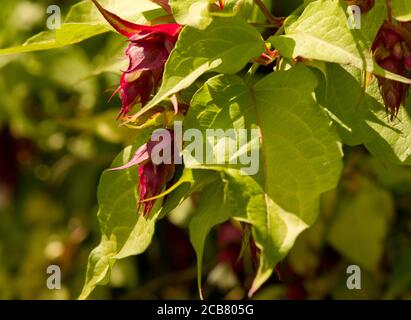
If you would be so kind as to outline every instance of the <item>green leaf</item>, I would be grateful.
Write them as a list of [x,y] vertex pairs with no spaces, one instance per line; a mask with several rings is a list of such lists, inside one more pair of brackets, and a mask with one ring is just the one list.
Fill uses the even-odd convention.
[[227,74],[234,74],[240,71],[249,61],[253,57],[259,56],[264,49],[264,42],[258,31],[241,18],[235,17],[230,18],[214,18],[211,24],[204,30],[199,30],[188,26],[184,28],[180,35],[179,39],[166,64],[162,84],[158,92],[148,104],[139,112],[133,116],[131,120],[135,119],[168,97],[190,86],[197,79],[206,72],[211,71]]
[[208,0],[170,0],[170,5],[172,9],[173,15],[177,22],[183,25],[188,25],[196,28],[203,29],[211,23],[212,19],[211,15],[209,11],[210,1]]
[[345,144],[352,145],[358,145],[375,139],[376,137],[370,123],[375,122],[381,122],[374,113],[384,109],[377,101],[365,93],[358,80],[343,68],[336,64],[327,64],[326,68],[327,78],[320,82],[320,84],[316,92],[319,103],[327,109],[335,123],[339,134]]
[[[98,189],[98,201],[100,208],[98,216],[102,236],[100,244],[91,252],[87,269],[86,279],[84,287],[79,299],[86,299],[97,285],[106,283],[110,275],[110,272],[116,260],[144,252],[150,243],[154,232],[154,228],[158,215],[159,210],[158,201],[155,205],[152,212],[149,217],[145,217],[137,212],[137,205],[139,198],[137,193],[138,175],[138,170],[134,167],[129,169],[118,171],[105,171],[101,178]],[[134,149],[130,146],[118,155],[113,164],[113,168],[128,163],[133,154]],[[136,147],[148,140],[148,135],[141,135],[134,147]]]
[[201,299],[203,298],[201,289],[202,267],[203,256],[205,240],[208,234],[213,227],[230,219],[230,212],[227,207],[224,198],[224,193],[225,185],[220,179],[220,181],[207,185],[202,192],[199,207],[197,212],[191,220],[189,225],[190,235],[190,240],[195,250],[197,256],[198,286]]
[[74,129],[80,130],[83,132],[92,133],[106,141],[113,143],[121,143],[125,141],[132,142],[132,140],[130,141],[134,136],[128,129],[123,127],[119,127],[115,120],[117,116],[119,111],[110,109],[99,114],[96,114],[91,117],[79,117],[60,120],[58,121],[64,126]]
[[409,247],[402,250],[398,258],[396,259],[392,273],[389,278],[388,284],[388,288],[385,295],[384,299],[388,299],[390,300],[394,299],[398,299],[402,293],[406,293],[411,283],[411,248]]
[[[254,0],[249,1],[253,4],[249,18],[249,21],[257,23],[264,23],[268,20],[267,19],[264,14],[258,6],[256,5]],[[271,12],[272,8],[272,1],[270,0],[262,0],[263,3],[267,9]],[[260,31],[263,31],[264,27],[263,29],[262,27]]]
[[387,233],[390,220],[392,218],[394,210],[393,202],[390,194],[366,178],[361,177],[357,177],[355,183],[357,188],[356,192],[344,192],[338,205],[337,212],[329,231],[328,241],[334,248],[351,261],[370,271],[376,271],[378,267],[383,253],[385,238]]
[[375,157],[372,157],[367,164],[372,170],[376,176],[379,184],[385,188],[398,195],[406,195],[411,193],[411,168],[407,166],[401,166],[395,165],[388,163],[383,162],[379,159]]
[[170,5],[172,9],[173,15],[176,21],[181,24],[191,26],[200,29],[205,29],[212,21],[214,16],[220,16],[230,17],[239,14],[246,19],[253,14],[253,0],[224,0],[224,10],[222,10],[216,5],[217,1],[209,0],[170,0]]
[[398,165],[411,165],[411,153],[408,147],[411,142],[411,100],[407,98],[405,106],[400,108],[397,118],[391,121],[386,111],[376,78],[372,79],[364,90],[360,84],[362,80],[362,72],[358,69],[346,66],[345,68],[335,64],[327,64],[327,81],[321,81],[317,91],[318,102],[326,108],[334,122],[340,136],[345,144],[352,145],[364,144],[371,153],[385,163],[390,163]]
[[[80,42],[89,38],[112,30],[109,25],[94,6],[91,1],[86,0],[73,5],[60,29],[53,31],[44,31],[28,39],[23,45],[10,48],[0,49],[0,55],[4,55],[27,52],[51,49],[62,47]],[[101,4],[107,9],[117,14],[123,18],[135,22],[144,24],[147,20],[142,13],[155,10],[162,11],[156,4],[148,0],[124,0],[120,1],[110,0],[100,0]]]
[[[298,19],[288,19],[285,25],[285,36],[272,36],[269,40],[280,52],[284,56],[295,59],[299,57],[355,66],[357,68],[395,80],[407,83],[411,83],[411,79],[406,78],[392,73],[383,69],[374,62],[370,52],[370,35],[376,32],[378,25],[375,24],[376,19],[368,18],[364,35],[361,30],[350,30],[347,21],[347,15],[345,11],[346,6],[343,6],[339,0],[318,0],[310,3]],[[381,9],[377,13],[381,15]]]
[[[402,165],[411,165],[411,151],[409,147],[411,144],[411,99],[407,99],[405,106],[400,108],[397,118],[391,122],[388,120],[389,116],[385,112],[380,109],[378,116],[381,121],[370,123],[376,133],[377,138],[371,141],[365,143],[365,145],[372,154],[385,162],[389,162],[393,164]],[[374,89],[376,95],[378,91],[376,83]]]
[[211,183],[216,180],[219,176],[217,172],[212,171],[208,170],[195,170],[184,168],[183,172],[181,176],[176,183],[155,198],[166,197],[164,205],[161,209],[160,217],[164,216],[177,207],[186,199],[195,192],[199,192],[206,185]]
[[[227,199],[234,217],[253,226],[253,236],[257,245],[261,250],[259,270],[250,291],[251,295],[269,278],[276,263],[287,254],[299,233],[314,222],[318,214],[319,198],[320,194],[335,187],[341,170],[341,152],[337,134],[330,126],[330,121],[313,98],[313,91],[317,84],[316,76],[301,64],[299,64],[288,71],[281,71],[270,74],[250,88],[237,76],[221,75],[210,79],[193,97],[184,128],[198,128],[204,132],[208,129],[251,129],[258,128],[261,136],[260,169],[256,175],[242,175],[239,169],[229,164],[224,165],[200,164],[195,161],[195,157],[187,158],[187,148],[184,152],[186,166],[223,170],[227,183]],[[239,146],[240,153],[255,148],[250,140]],[[215,154],[222,151],[218,144],[211,146]],[[221,155],[223,159],[233,158],[228,155]]]
[[[373,140],[365,140],[365,145],[372,154],[386,163],[390,163],[398,165],[411,165],[411,153],[409,146],[411,143],[411,99],[406,99],[404,106],[400,108],[398,115],[393,121],[390,120],[385,108],[383,99],[380,93],[377,79],[373,78],[371,82],[367,85],[365,94],[366,99],[369,103],[369,109],[373,114],[370,119],[366,119],[366,123],[373,131]],[[362,78],[362,74],[358,69],[350,68],[345,68],[359,83]],[[347,88],[352,88],[350,84]],[[353,107],[352,104],[347,107]]]
[[[196,154],[194,155],[187,142],[182,152],[186,168],[196,168],[225,169],[229,167],[233,168],[242,169],[241,158],[249,152],[253,152],[259,154],[260,143],[259,142],[260,138],[255,111],[252,107],[254,103],[251,91],[239,77],[234,75],[219,75],[208,80],[205,84],[193,97],[190,104],[190,108],[185,120],[184,125],[185,129],[194,128],[202,130],[205,136],[207,129],[217,129],[225,132],[231,129],[239,130],[244,129],[253,130],[257,130],[258,134],[254,139],[249,138],[244,144],[238,145],[238,151],[231,155],[227,152],[221,154],[221,146],[225,145],[229,146],[230,142],[235,142],[234,138],[240,140],[240,131],[234,131],[235,137],[224,134],[216,138],[215,144],[210,147],[210,143],[209,139],[203,139],[203,150],[212,150],[201,159]],[[258,158],[256,165],[259,165]]]
[[54,32],[48,31],[44,31],[28,39],[23,45],[15,47],[0,49],[0,55],[5,55],[17,53],[21,53],[35,51],[45,50],[57,48],[64,46],[58,43],[57,43]]
[[406,22],[411,20],[411,2],[408,0],[396,0],[392,1],[392,13],[393,17],[399,21],[401,21]]

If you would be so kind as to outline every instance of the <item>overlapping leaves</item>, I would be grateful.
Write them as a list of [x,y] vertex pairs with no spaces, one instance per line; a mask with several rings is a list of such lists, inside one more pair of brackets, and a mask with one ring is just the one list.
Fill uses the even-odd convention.
[[[204,131],[208,129],[246,129],[259,128],[261,135],[260,171],[254,176],[242,175],[238,169],[232,168],[229,164],[217,166],[186,161],[186,166],[221,169],[228,183],[227,188],[227,201],[233,218],[252,224],[254,238],[261,251],[259,269],[249,294],[254,293],[271,274],[274,266],[288,252],[299,233],[314,222],[317,216],[320,194],[334,187],[338,180],[341,167],[341,153],[338,138],[326,116],[312,97],[312,93],[317,83],[313,74],[305,67],[298,65],[289,71],[277,72],[269,75],[250,88],[238,76],[218,76],[211,79],[197,93],[193,98],[190,111],[185,125],[189,128],[194,127]],[[246,151],[254,147],[251,142],[249,146],[240,145],[240,149]],[[201,244],[196,240],[197,253],[202,253]],[[214,152],[222,150],[215,145]],[[195,224],[196,229],[201,228],[201,224]],[[204,228],[209,228],[209,224],[204,224]],[[214,211],[208,214],[219,214]],[[208,213],[203,211],[202,216]]]
[[349,27],[348,20],[348,16],[345,10],[347,8],[338,0],[317,0],[308,4],[301,16],[297,17],[291,17],[286,21],[285,30],[285,35],[281,36],[275,36],[270,38],[271,42],[285,57],[310,59],[349,65],[395,80],[401,81],[407,83],[411,83],[411,80],[392,73],[383,69],[375,63],[370,53],[370,40],[383,22],[378,19],[374,19],[376,16],[381,17],[381,12],[385,10],[383,6],[383,1],[377,2],[377,7],[368,13],[370,17],[365,17],[364,29],[357,30]]
[[406,104],[401,108],[398,116],[394,121],[390,121],[386,111],[381,97],[376,79],[374,79],[368,84],[366,89],[362,88],[362,72],[353,68],[346,68],[336,65],[327,65],[327,81],[323,81],[317,92],[320,103],[330,111],[331,116],[334,120],[344,144],[352,145],[365,144],[372,154],[385,162],[390,162],[396,164],[411,164],[411,153],[410,149],[411,141],[411,120],[410,116],[411,104],[410,98],[406,100]]
[[[191,26],[200,29],[206,28],[212,21],[214,16],[223,16],[227,17],[231,16],[240,15],[246,19],[250,19],[255,22],[260,21],[261,15],[255,14],[253,13],[257,12],[252,0],[244,0],[240,1],[236,0],[227,0],[223,1],[224,5],[224,9],[217,5],[217,1],[209,0],[170,0],[170,5],[172,9],[173,15],[178,23]],[[269,9],[271,6],[271,1],[265,0],[263,1]]]
[[135,119],[152,108],[165,99],[178,92],[188,87],[204,73],[211,71],[227,74],[234,74],[240,71],[248,63],[251,58],[259,56],[263,50],[264,42],[261,36],[256,29],[249,25],[244,19],[237,17],[229,18],[215,18],[203,31],[189,26],[185,27],[181,33],[179,39],[166,64],[162,85],[157,93],[150,102],[132,118]]
[[[135,168],[117,172],[104,171],[98,189],[99,219],[102,235],[100,244],[90,255],[86,281],[81,298],[86,298],[96,286],[108,280],[111,268],[116,260],[143,252],[151,242],[156,220],[165,215],[194,192],[203,190],[198,211],[190,223],[190,237],[198,257],[199,280],[205,240],[212,227],[231,218],[250,224],[253,237],[260,251],[258,272],[250,291],[251,295],[269,278],[276,263],[286,255],[301,232],[314,223],[318,213],[320,195],[336,186],[340,174],[342,155],[340,141],[349,145],[364,144],[376,157],[399,164],[411,164],[411,104],[410,99],[393,122],[389,121],[375,80],[371,79],[364,88],[365,71],[409,83],[409,79],[387,72],[375,64],[370,53],[370,46],[387,13],[384,0],[377,0],[375,8],[362,17],[361,31],[348,28],[346,7],[342,1],[332,0],[307,1],[301,15],[288,18],[284,28],[285,34],[268,39],[283,57],[297,60],[322,62],[322,75],[312,72],[301,63],[290,65],[289,70],[272,72],[252,86],[237,75],[254,57],[258,57],[264,50],[264,41],[259,31],[247,22],[254,8],[251,1],[226,1],[226,10],[212,9],[213,1],[203,0],[171,1],[170,6],[177,22],[186,25],[166,65],[161,87],[153,99],[130,120],[135,119],[168,98],[193,85],[204,73],[221,73],[209,79],[194,95],[185,122],[185,129],[197,128],[205,135],[207,129],[258,131],[258,137],[239,144],[236,155],[227,154],[220,144],[231,143],[232,137],[222,136],[211,149],[220,159],[237,160],[257,151],[257,173],[245,176],[238,163],[200,163],[188,153],[184,154],[184,167],[179,168],[180,177],[175,177],[174,186],[157,197],[166,199],[157,202],[155,208],[148,219],[137,214],[138,195],[136,189],[138,178]],[[0,50],[0,54],[7,54],[55,48],[76,43],[111,29],[87,0],[74,6],[60,29],[55,32],[45,32],[33,37],[20,47]],[[150,1],[129,1],[101,0],[102,4],[108,9],[127,19],[142,23],[165,12]],[[393,1],[393,16],[401,21],[411,20],[411,8],[407,0]],[[125,164],[131,157],[133,150],[148,139],[148,133],[139,136],[134,146],[126,148],[114,161],[113,166]],[[345,233],[337,225],[333,243],[343,252],[338,236]],[[378,261],[380,253],[376,251],[374,261],[370,266]]]

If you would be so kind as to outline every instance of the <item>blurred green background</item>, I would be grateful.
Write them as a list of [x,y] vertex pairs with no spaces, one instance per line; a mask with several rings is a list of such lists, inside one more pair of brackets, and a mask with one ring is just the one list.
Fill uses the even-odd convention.
[[[113,33],[98,36],[74,46],[49,51],[0,57],[0,299],[76,299],[83,284],[88,254],[100,238],[97,221],[96,189],[101,172],[108,167],[118,152],[133,140],[133,132],[119,127],[115,120],[120,104],[118,97],[108,100],[118,83],[125,40]],[[316,225],[301,236],[285,261],[278,265],[275,273],[268,282],[256,295],[255,299],[376,299],[411,298],[411,169],[396,167],[372,159],[363,147],[345,148],[345,169],[338,189],[323,195],[321,216]],[[147,252],[140,256],[122,260],[115,266],[109,286],[98,288],[92,297],[99,299],[197,299],[195,256],[185,228],[198,202],[196,194],[158,225],[153,242]],[[208,241],[205,254],[204,290],[205,298],[244,299],[256,269],[249,251],[237,262],[243,236],[239,225],[227,223],[214,230]],[[28,37],[45,29],[47,6],[53,4],[61,6],[63,16],[76,1],[12,1],[0,0],[0,48],[21,44]],[[62,268],[62,290],[49,290],[46,286],[46,268],[56,263]],[[362,290],[348,290],[346,267],[352,264],[360,265],[362,272]],[[285,5],[277,1],[274,6],[277,15],[286,14],[293,6],[292,1]]]

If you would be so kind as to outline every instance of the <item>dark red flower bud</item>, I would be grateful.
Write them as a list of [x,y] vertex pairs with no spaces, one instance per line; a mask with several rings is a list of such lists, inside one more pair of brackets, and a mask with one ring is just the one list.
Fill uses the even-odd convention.
[[400,60],[402,59],[403,55],[403,47],[401,42],[397,42],[393,48],[392,53],[395,59]]
[[394,81],[387,79],[381,80],[381,93],[383,97],[385,103],[391,116],[392,121],[396,116],[402,103],[404,102],[407,86],[399,82]]
[[411,53],[410,46],[406,44],[408,43],[403,43],[403,51],[404,65],[407,71],[411,71]]
[[395,46],[403,40],[399,33],[396,32],[390,28],[386,28],[388,29],[382,29],[382,31],[381,35],[383,39],[381,40],[383,41],[386,48],[390,49],[394,49]]
[[405,22],[401,22],[400,25],[404,28],[408,30],[410,33],[411,31],[411,21],[407,21]]
[[[160,194],[168,182],[173,178],[175,169],[174,158],[174,132],[171,130],[167,130],[170,139],[164,141],[154,134],[147,143],[138,148],[129,162],[123,166],[110,169],[116,171],[130,168],[133,166],[138,165],[139,183],[137,189],[140,195],[140,199],[138,207],[139,212],[142,203],[143,207],[143,215],[148,215],[152,210],[155,200],[153,198]],[[154,163],[152,152],[153,150],[159,143],[164,143],[169,149],[170,153],[168,154],[171,156],[161,163]]]
[[376,61],[381,61],[389,57],[391,53],[389,50],[388,50],[383,46],[379,46],[375,49],[374,53],[374,57]]
[[383,60],[378,61],[378,64],[383,68],[389,71],[394,73],[399,74],[403,73],[403,68],[402,61],[395,58],[393,56],[390,57]]
[[175,164],[164,164],[156,165],[151,162],[149,162],[140,166],[139,167],[139,180],[138,191],[140,191],[140,200],[138,210],[140,210],[141,203],[144,206],[143,211],[143,215],[148,215],[151,211],[153,207],[155,200],[144,201],[160,194],[167,182],[173,178],[175,169]]
[[139,102],[143,105],[148,102],[151,92],[153,88],[153,83],[152,78],[149,73],[144,73],[139,76],[135,81],[126,81],[126,73],[123,73],[120,82],[120,87],[115,91],[113,95],[119,92],[122,103],[122,107],[118,117],[124,116],[128,114],[132,107],[134,105]]
[[[119,116],[123,116],[127,115],[135,104],[140,103],[143,107],[148,101],[150,96],[158,86],[161,80],[165,64],[177,40],[181,27],[180,25],[175,23],[152,26],[147,26],[135,24],[124,20],[112,13],[104,9],[96,0],[92,0],[105,19],[121,34],[129,38],[130,43],[125,52],[129,62],[129,67],[124,73],[121,79],[120,86],[115,93],[120,92],[120,97],[122,101],[122,107]],[[159,1],[164,5],[166,1]]]

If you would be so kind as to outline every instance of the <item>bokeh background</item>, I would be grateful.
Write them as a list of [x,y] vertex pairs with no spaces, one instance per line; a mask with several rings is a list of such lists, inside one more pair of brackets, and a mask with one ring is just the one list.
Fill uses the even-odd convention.
[[[108,100],[118,82],[125,42],[121,37],[111,33],[98,36],[74,46],[49,51],[0,57],[0,299],[76,299],[83,285],[88,253],[98,244],[100,235],[97,222],[96,190],[101,172],[108,167],[118,152],[133,140],[133,133],[118,126],[115,118],[119,109],[119,98]],[[363,147],[345,149],[345,167],[339,187],[323,196],[320,217],[316,225],[301,236],[287,258],[277,266],[275,273],[254,299],[411,299],[411,169],[393,166],[371,158]],[[198,196],[194,195],[168,217],[159,222],[153,241],[146,253],[117,262],[107,287],[99,287],[91,297],[98,299],[197,299],[196,260],[185,228],[198,203]],[[244,299],[256,269],[251,247],[246,244],[242,257],[238,259],[244,238],[241,226],[234,223],[227,223],[213,230],[206,247],[204,273],[204,293],[207,298],[230,299]],[[47,5],[58,4],[64,15],[75,1],[52,1],[0,0],[0,48],[21,44],[28,37],[45,29]],[[62,268],[62,290],[49,290],[46,286],[46,268],[56,263]],[[359,265],[362,271],[362,290],[348,290],[346,268],[353,264]],[[274,1],[274,11],[279,16],[287,14],[299,1]]]

